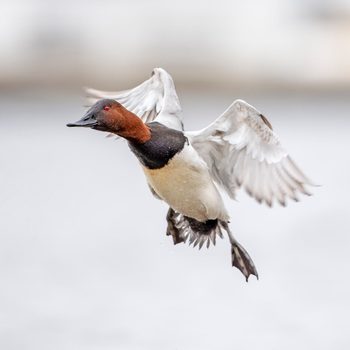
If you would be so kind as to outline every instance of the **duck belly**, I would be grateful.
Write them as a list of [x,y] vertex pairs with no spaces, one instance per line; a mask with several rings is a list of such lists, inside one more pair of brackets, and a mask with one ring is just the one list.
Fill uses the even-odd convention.
[[158,169],[151,169],[143,167],[144,172],[150,185],[160,198],[169,204],[169,206],[179,213],[203,222],[210,219],[218,219],[227,221],[229,218],[220,194],[211,178],[206,164],[190,145],[186,145],[182,151],[174,156],[166,165]]

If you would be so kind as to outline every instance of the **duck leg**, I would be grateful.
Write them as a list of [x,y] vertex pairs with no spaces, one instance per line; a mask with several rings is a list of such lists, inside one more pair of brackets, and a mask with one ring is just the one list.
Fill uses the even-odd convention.
[[185,242],[184,238],[182,237],[178,228],[176,227],[175,222],[175,216],[176,214],[174,210],[170,207],[168,211],[166,219],[167,219],[168,225],[166,234],[169,236],[171,235],[173,239],[173,241],[175,245],[179,243]]
[[226,222],[221,222],[221,223],[228,234],[231,245],[232,266],[233,266],[239,269],[245,277],[247,282],[250,275],[255,275],[258,280],[258,273],[252,259],[251,258],[248,253],[242,245],[235,239]]
[[199,249],[206,243],[208,248],[211,241],[215,246],[216,234],[223,238],[223,231],[227,231],[231,245],[232,266],[233,266],[240,270],[245,277],[247,282],[250,275],[255,275],[258,279],[258,274],[255,266],[247,251],[243,247],[234,237],[230,230],[227,222],[216,219],[217,220],[209,220],[205,222],[200,222],[192,218],[187,217],[181,214],[176,212],[170,207],[167,216],[168,227],[167,228],[167,235],[172,237],[175,245],[176,244],[184,242],[189,239],[190,246],[192,243],[194,247],[198,245]]

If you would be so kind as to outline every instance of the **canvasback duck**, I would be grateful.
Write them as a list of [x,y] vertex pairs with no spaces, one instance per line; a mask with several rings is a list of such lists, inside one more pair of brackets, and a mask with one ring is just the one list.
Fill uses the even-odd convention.
[[265,203],[270,207],[275,200],[285,207],[287,198],[298,201],[297,193],[310,195],[307,186],[312,184],[296,165],[281,145],[268,119],[252,106],[242,100],[236,100],[213,123],[201,130],[185,133],[181,116],[181,109],[172,78],[164,69],[156,68],[149,79],[134,88],[119,92],[108,92],[87,88],[87,92],[91,106],[81,120],[66,125],[70,127],[86,127],[120,136],[128,141],[129,147],[139,161],[153,195],[169,205],[166,234],[172,237],[175,244],[187,241],[200,249],[205,243],[207,247],[216,242],[216,236],[223,238],[223,234],[227,233],[231,246],[232,265],[239,269],[247,280],[251,274],[258,278],[257,270],[248,253],[234,237],[228,225],[229,215],[219,190],[223,190],[234,200],[237,189],[242,188],[260,203]]

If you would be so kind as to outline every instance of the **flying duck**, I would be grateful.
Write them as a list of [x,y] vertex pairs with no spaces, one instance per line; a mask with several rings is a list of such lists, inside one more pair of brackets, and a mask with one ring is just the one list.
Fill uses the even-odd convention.
[[156,68],[149,79],[134,88],[119,92],[111,92],[87,89],[88,98],[91,106],[78,122],[66,124],[70,127],[86,127],[116,135],[126,139],[131,150],[138,159],[152,194],[169,205],[167,216],[167,235],[172,236],[174,244],[188,241],[194,246],[215,245],[216,238],[227,234],[231,245],[232,265],[239,269],[248,281],[250,275],[258,276],[257,270],[248,253],[233,235],[229,227],[229,215],[219,190],[225,191],[233,200],[238,189],[242,188],[260,203],[266,203],[269,207],[276,201],[285,207],[287,198],[298,201],[298,193],[310,195],[307,187],[312,184],[292,160],[281,144],[270,123],[264,115],[243,100],[236,100],[212,123],[201,130],[192,132],[184,131],[179,101],[172,78],[163,68]]

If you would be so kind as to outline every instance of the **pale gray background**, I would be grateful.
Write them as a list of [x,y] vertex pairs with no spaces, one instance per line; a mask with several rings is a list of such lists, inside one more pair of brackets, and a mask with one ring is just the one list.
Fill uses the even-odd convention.
[[[349,349],[350,266],[349,155],[350,142],[349,5],[347,1],[267,1],[263,7],[258,1],[245,5],[240,2],[216,1],[214,6],[204,1],[200,8],[188,2],[169,5],[159,1],[101,1],[52,4],[33,0],[25,2],[3,0],[0,45],[1,52],[0,129],[0,349],[128,349],[208,350],[213,349]],[[173,75],[183,107],[186,129],[200,129],[218,116],[234,99],[240,97],[257,107],[268,117],[285,146],[305,172],[322,187],[312,189],[315,195],[283,208],[267,209],[240,192],[237,202],[226,200],[232,219],[231,227],[253,258],[260,274],[260,281],[251,278],[248,285],[238,270],[231,268],[228,240],[220,240],[215,248],[199,250],[183,245],[173,246],[171,238],[165,236],[167,206],[152,197],[137,162],[123,141],[107,139],[99,131],[67,129],[65,123],[79,119],[84,112],[81,85],[92,85],[98,88],[125,88],[145,79],[153,66],[163,66]]]

